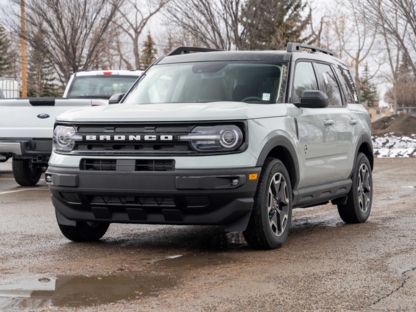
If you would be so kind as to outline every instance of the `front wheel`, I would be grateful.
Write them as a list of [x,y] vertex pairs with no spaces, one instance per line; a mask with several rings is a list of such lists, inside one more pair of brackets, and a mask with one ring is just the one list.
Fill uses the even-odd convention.
[[366,221],[369,217],[372,205],[372,197],[373,193],[372,182],[372,175],[371,166],[369,161],[365,154],[361,153],[357,155],[356,163],[352,177],[352,186],[350,191],[348,194],[348,199],[346,205],[338,205],[338,211],[342,220],[347,223],[361,223]]
[[247,229],[243,234],[247,242],[251,247],[259,249],[273,249],[281,247],[287,239],[291,222],[292,210],[292,205],[291,196],[292,192],[289,174],[283,163],[278,159],[268,158],[264,164],[255,198],[254,206]]
[[33,186],[37,184],[42,174],[42,168],[35,166],[28,160],[17,159],[13,159],[12,164],[13,173],[15,180],[19,185],[24,186]]
[[89,222],[77,221],[75,226],[70,226],[58,224],[60,229],[62,233],[66,238],[75,242],[90,242],[97,241],[103,237],[109,227],[109,223],[93,222]]

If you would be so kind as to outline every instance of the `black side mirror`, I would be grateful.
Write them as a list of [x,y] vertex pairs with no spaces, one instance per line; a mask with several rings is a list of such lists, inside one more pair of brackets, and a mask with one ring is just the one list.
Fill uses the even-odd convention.
[[328,96],[323,92],[319,90],[306,90],[308,91],[303,91],[302,96],[300,100],[300,103],[295,103],[294,105],[299,108],[303,107],[304,108],[323,108],[328,107]]
[[121,99],[123,98],[125,94],[121,93],[117,93],[119,94],[115,94],[110,97],[108,105],[109,104],[116,104],[120,103]]

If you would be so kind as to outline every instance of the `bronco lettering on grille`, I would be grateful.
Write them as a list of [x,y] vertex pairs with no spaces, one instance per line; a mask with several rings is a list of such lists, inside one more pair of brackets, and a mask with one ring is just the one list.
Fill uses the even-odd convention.
[[173,135],[86,135],[88,136],[83,136],[83,141],[173,141],[174,139]]

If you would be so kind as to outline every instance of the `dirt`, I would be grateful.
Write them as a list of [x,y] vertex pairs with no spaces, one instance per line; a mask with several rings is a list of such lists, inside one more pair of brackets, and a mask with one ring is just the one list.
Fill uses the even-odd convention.
[[416,116],[406,115],[392,115],[394,116],[384,117],[372,123],[372,135],[377,136],[381,136],[387,133],[393,132],[397,137],[398,135],[411,136],[412,134],[416,134]]

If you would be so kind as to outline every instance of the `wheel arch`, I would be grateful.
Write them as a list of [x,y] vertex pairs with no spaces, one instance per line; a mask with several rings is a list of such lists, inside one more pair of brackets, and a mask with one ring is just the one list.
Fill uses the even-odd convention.
[[374,167],[374,159],[372,142],[370,134],[366,133],[364,133],[358,142],[356,149],[353,167],[350,174],[350,177],[352,177],[353,171],[356,166],[356,162],[358,154],[361,153],[365,154],[369,161],[370,162],[371,170],[372,171]]
[[292,191],[297,189],[300,177],[299,176],[299,164],[297,155],[295,149],[289,139],[285,137],[281,136],[277,136],[268,141],[266,145],[263,148],[257,161],[256,166],[261,167],[264,163],[267,158],[272,157],[278,159],[282,161],[288,171],[291,181]]

